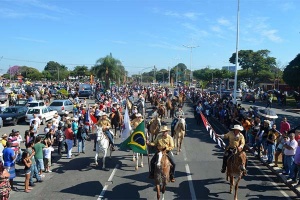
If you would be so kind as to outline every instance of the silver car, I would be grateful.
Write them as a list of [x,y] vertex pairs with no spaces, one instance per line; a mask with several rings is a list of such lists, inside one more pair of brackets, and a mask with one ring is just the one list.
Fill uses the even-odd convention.
[[70,112],[73,112],[73,108],[74,106],[72,102],[70,100],[66,99],[64,100],[56,100],[52,101],[52,102],[49,106],[52,110],[56,110],[57,111],[59,115],[63,115],[67,110],[70,114]]

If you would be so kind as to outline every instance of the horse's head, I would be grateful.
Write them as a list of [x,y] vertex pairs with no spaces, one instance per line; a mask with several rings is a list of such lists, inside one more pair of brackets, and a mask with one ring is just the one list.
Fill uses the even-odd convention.
[[234,161],[238,166],[241,171],[246,171],[245,164],[246,166],[247,157],[245,152],[244,151],[240,151],[238,148],[239,147],[235,147],[233,151],[235,161]]

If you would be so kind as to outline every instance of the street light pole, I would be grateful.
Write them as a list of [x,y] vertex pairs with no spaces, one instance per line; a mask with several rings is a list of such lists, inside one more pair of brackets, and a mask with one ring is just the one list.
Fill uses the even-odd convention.
[[194,46],[182,45],[185,47],[190,49],[190,82],[191,84],[193,80],[192,65],[192,49],[195,48],[200,47],[197,45],[198,46]]
[[154,64],[154,83],[156,83],[156,68]]
[[233,100],[235,104],[236,102],[237,104],[236,98],[237,100],[237,71],[239,66],[238,59],[238,55],[239,39],[239,11],[240,13],[239,9],[240,1],[238,0],[237,15],[237,27],[236,44],[236,55],[235,64],[236,62],[235,71],[234,88],[234,95],[233,93],[234,98]]

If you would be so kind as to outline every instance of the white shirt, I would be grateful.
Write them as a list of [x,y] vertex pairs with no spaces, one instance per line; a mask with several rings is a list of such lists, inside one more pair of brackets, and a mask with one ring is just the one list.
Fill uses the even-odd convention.
[[36,118],[32,118],[30,121],[30,125],[31,127],[32,123],[33,120],[37,121],[38,126],[39,125],[41,124],[41,119],[40,121],[39,117],[34,117]]
[[44,153],[44,158],[50,159],[51,157],[51,152],[55,150],[54,149],[51,145],[50,147],[47,147],[43,149]]
[[298,147],[298,143],[295,139],[287,142],[286,143],[287,145],[293,148],[291,149],[293,150],[290,150],[286,148],[284,148],[284,154],[288,156],[295,155],[297,147]]

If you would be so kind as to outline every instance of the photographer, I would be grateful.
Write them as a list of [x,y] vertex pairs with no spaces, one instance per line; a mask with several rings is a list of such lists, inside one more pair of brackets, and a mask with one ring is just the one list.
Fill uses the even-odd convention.
[[280,154],[282,154],[282,159],[283,165],[284,167],[284,160],[283,147],[285,143],[285,140],[288,139],[287,132],[288,131],[284,131],[282,134],[281,133],[277,139],[277,146],[275,152],[275,158],[274,165],[275,163],[274,167],[278,167],[278,159]]

